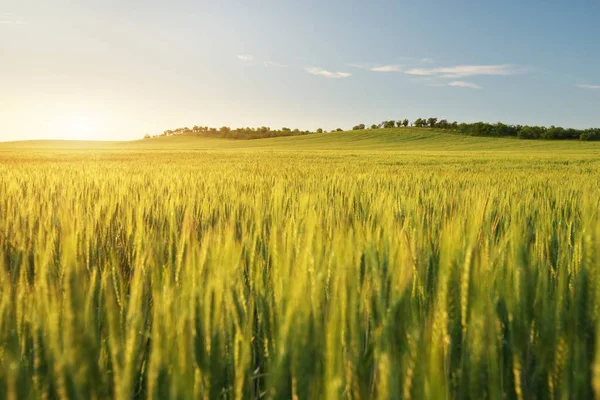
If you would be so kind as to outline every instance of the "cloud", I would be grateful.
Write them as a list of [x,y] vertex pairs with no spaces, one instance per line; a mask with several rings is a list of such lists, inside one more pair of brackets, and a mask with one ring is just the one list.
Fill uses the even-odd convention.
[[248,63],[254,61],[254,56],[250,55],[238,55],[237,58],[243,62]]
[[400,65],[384,65],[382,66],[378,66],[370,68],[370,71],[379,72],[401,72],[402,70],[402,66]]
[[524,70],[509,64],[505,64],[503,65],[463,65],[451,67],[425,68],[415,68],[407,70],[406,73],[410,75],[427,76],[435,76],[445,78],[460,78],[473,76],[490,75],[505,76],[517,74],[524,72]]
[[459,81],[453,81],[449,83],[448,82],[448,86],[457,87],[468,88],[477,89],[481,89],[481,86],[471,82]]
[[[404,65],[396,64],[389,64],[367,63],[348,63],[347,66],[355,68],[369,70],[375,72],[401,72],[405,70]],[[406,64],[418,65],[419,64],[429,64],[435,61],[431,58],[420,58],[422,59],[411,57],[396,57],[396,60],[401,60]]]
[[288,66],[286,65],[270,61],[264,61],[264,66],[267,67],[275,67],[284,68]]
[[587,89],[600,89],[600,85],[582,84],[578,84],[577,87]]
[[306,66],[305,71],[311,74],[323,76],[327,78],[346,78],[351,76],[352,74],[351,73],[343,72],[333,72],[317,67],[307,67]]
[[461,81],[453,81],[449,83],[431,83],[426,85],[426,86],[433,87],[455,87],[466,88],[477,89],[481,89],[482,87],[476,84],[471,82]]

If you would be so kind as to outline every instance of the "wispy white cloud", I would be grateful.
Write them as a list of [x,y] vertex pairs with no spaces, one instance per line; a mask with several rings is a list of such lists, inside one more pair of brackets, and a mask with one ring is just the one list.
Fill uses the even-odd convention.
[[473,76],[490,75],[494,75],[505,76],[518,74],[524,72],[524,69],[508,64],[502,65],[462,65],[450,67],[424,68],[413,68],[406,71],[406,73],[410,75],[427,76],[435,76],[445,78],[460,78]]
[[471,82],[461,81],[451,81],[453,82],[445,83],[439,83],[441,82],[431,83],[430,83],[425,86],[434,87],[457,87],[462,88],[481,89],[482,87],[476,84]]
[[333,72],[317,67],[307,67],[306,66],[305,71],[311,74],[323,76],[327,78],[346,78],[351,76],[352,74],[351,73],[343,72]]
[[448,86],[457,87],[468,88],[477,89],[481,89],[481,86],[471,82],[459,81],[453,81],[449,83],[448,82]]
[[600,85],[582,84],[578,84],[577,87],[587,89],[600,89]]
[[403,57],[395,57],[396,60],[402,60],[402,64],[390,64],[368,63],[350,63],[345,65],[355,68],[369,70],[375,72],[401,72],[406,70],[405,64],[416,66],[422,64],[430,64],[435,61],[431,58],[425,58]]
[[264,61],[264,66],[267,67],[275,67],[284,68],[288,66],[286,65],[275,62],[269,61]]
[[378,66],[370,68],[370,71],[379,72],[401,72],[404,68],[400,65],[381,65],[383,66]]
[[254,60],[254,56],[250,55],[238,55],[237,58],[243,62],[247,63],[255,61]]

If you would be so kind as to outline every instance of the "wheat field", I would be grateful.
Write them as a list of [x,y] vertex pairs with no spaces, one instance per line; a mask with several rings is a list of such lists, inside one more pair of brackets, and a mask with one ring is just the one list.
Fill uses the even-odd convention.
[[0,397],[11,399],[191,399],[477,399],[592,398],[600,393],[600,351],[597,346],[600,305],[600,179],[600,148],[596,144],[540,142],[393,132],[361,137],[359,133],[237,142],[192,138],[124,144],[73,145],[25,144],[0,147]]

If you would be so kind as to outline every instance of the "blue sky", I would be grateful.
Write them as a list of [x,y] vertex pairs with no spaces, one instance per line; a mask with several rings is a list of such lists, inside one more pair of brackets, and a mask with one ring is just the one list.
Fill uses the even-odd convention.
[[349,127],[359,123],[369,124],[388,119],[434,116],[461,121],[482,121],[581,127],[600,126],[600,3],[596,1],[442,1],[184,1],[156,2],[132,1],[60,1],[3,0],[0,4],[0,140],[54,138],[133,139],[179,126],[206,125],[296,127],[303,129]]

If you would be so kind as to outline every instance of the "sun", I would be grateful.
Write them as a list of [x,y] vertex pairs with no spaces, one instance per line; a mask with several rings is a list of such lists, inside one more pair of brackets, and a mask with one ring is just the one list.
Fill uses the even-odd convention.
[[67,140],[99,140],[101,135],[99,121],[91,116],[89,113],[71,113],[57,117],[53,125],[53,130],[56,136],[56,137]]

